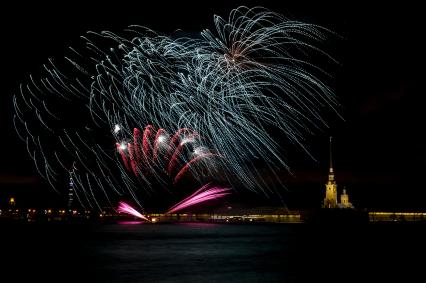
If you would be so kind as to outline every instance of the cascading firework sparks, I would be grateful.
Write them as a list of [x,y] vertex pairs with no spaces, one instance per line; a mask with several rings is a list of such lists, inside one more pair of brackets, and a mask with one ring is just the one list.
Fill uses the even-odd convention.
[[[259,162],[273,177],[279,169],[288,167],[280,145],[286,141],[303,146],[304,133],[325,124],[321,111],[324,107],[334,109],[338,106],[335,96],[321,78],[326,73],[309,61],[307,55],[319,55],[331,60],[328,54],[319,48],[318,43],[325,40],[331,32],[321,27],[292,20],[263,8],[240,7],[231,11],[228,20],[218,16],[214,17],[215,31],[203,30],[199,35],[190,38],[181,36],[177,33],[170,36],[159,34],[147,28],[132,26],[129,34],[119,35],[106,31],[99,33],[89,32],[83,39],[84,46],[70,48],[71,55],[65,56],[65,63],[49,60],[38,80],[31,75],[14,98],[15,113],[14,124],[40,174],[55,188],[62,187],[63,176],[67,176],[70,166],[75,163],[73,174],[75,194],[82,205],[100,209],[103,202],[113,203],[111,199],[128,195],[140,206],[140,195],[147,197],[157,190],[156,185],[147,175],[152,174],[161,179],[158,169],[147,161],[161,157],[170,158],[166,170],[171,170],[178,180],[183,174],[176,170],[173,155],[181,156],[177,148],[164,153],[158,143],[170,137],[164,133],[189,129],[193,133],[199,133],[209,145],[194,149],[207,154],[219,154],[222,158],[217,159],[215,170],[226,173],[225,178],[230,184],[256,191],[269,189],[258,166]],[[202,158],[198,157],[187,161],[188,169]],[[171,138],[170,144],[177,146],[183,140]],[[197,179],[205,176],[204,172],[198,172]],[[114,143],[118,143],[118,150],[114,150]],[[133,136],[133,142],[124,139]],[[140,132],[147,125],[153,125]]]
[[135,209],[133,207],[126,203],[121,201],[119,204],[117,211],[121,213],[125,213],[132,216],[148,221],[150,221],[150,220]]
[[[199,134],[189,129],[179,129],[172,137],[163,129],[155,130],[154,126],[150,125],[145,128],[142,135],[140,129],[134,128],[133,132],[133,141],[126,144],[117,142],[116,146],[123,163],[127,170],[132,172],[137,177],[145,181],[151,175],[160,181],[164,181],[166,175],[172,179],[175,185],[184,175],[198,176],[202,171],[204,175],[213,172],[218,162],[223,162],[220,155],[209,151]],[[121,127],[116,125],[116,129]]]
[[210,185],[212,184],[206,184],[199,189],[195,192],[178,203],[170,208],[167,212],[167,214],[172,214],[199,204],[204,203],[210,200],[215,200],[223,197],[230,194],[230,188],[226,188],[215,186]]

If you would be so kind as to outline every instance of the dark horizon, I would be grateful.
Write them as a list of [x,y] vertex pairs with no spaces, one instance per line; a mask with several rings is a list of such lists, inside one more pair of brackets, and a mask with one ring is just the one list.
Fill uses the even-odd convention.
[[288,162],[295,177],[291,177],[283,171],[288,191],[284,193],[284,202],[291,206],[304,208],[321,205],[328,171],[328,136],[334,136],[333,161],[339,190],[345,186],[355,207],[392,210],[426,210],[426,195],[423,176],[426,168],[426,140],[423,134],[425,115],[423,100],[424,90],[421,86],[422,32],[420,9],[409,4],[377,6],[365,5],[352,6],[345,4],[308,5],[300,2],[279,4],[274,1],[211,1],[209,8],[197,7],[189,3],[170,4],[160,3],[147,5],[124,3],[113,6],[98,4],[32,4],[24,7],[18,3],[10,3],[7,11],[9,18],[2,18],[2,25],[6,28],[3,35],[4,73],[2,77],[3,93],[0,99],[0,129],[3,134],[1,142],[4,152],[0,162],[0,205],[4,203],[5,197],[13,195],[25,202],[34,202],[34,206],[57,201],[61,198],[39,178],[23,143],[18,138],[13,128],[12,119],[13,114],[12,97],[19,89],[19,83],[25,82],[30,74],[37,74],[49,57],[60,58],[68,46],[78,43],[78,37],[89,31],[111,30],[119,33],[131,24],[143,25],[166,33],[181,29],[193,32],[206,28],[213,29],[212,19],[214,14],[226,16],[230,10],[242,4],[248,6],[263,6],[277,12],[290,16],[294,19],[324,26],[342,36],[341,40],[333,41],[330,52],[341,64],[332,69],[334,89],[341,104],[343,120],[334,115],[329,115],[329,128],[307,137],[306,145],[315,160],[293,145],[288,148]]

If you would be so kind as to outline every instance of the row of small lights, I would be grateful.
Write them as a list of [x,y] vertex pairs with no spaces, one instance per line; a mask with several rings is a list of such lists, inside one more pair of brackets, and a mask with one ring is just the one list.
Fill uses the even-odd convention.
[[[44,214],[52,214],[52,212],[55,212],[51,209],[45,209],[44,212]],[[38,211],[35,209],[28,209],[28,213],[35,213]],[[76,214],[82,214],[76,210],[71,210],[73,211],[68,211],[75,215]],[[17,209],[9,209],[8,212],[18,212],[21,210]],[[58,213],[63,214],[67,213],[66,212],[66,210],[58,210]],[[83,212],[86,214],[92,213],[91,212],[86,210],[86,211]],[[2,211],[0,208],[0,213],[1,215]],[[104,211],[103,214],[106,214]]]

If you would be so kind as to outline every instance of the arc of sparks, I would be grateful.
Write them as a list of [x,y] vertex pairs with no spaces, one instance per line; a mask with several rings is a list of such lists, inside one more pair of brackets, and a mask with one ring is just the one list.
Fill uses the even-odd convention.
[[170,214],[175,213],[183,209],[211,200],[221,198],[225,196],[230,194],[230,188],[225,188],[217,186],[212,186],[208,183],[189,196],[173,206],[168,210],[166,214]]
[[139,218],[148,221],[150,221],[147,217],[143,215],[131,206],[128,204],[122,201],[120,202],[117,210],[121,213],[125,213]]

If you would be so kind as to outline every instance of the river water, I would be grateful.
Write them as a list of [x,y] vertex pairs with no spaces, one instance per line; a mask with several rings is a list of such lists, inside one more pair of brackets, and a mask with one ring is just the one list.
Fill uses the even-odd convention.
[[426,226],[421,224],[371,224],[336,226],[326,226],[302,224],[220,224],[198,223],[164,224],[145,224],[138,222],[125,222],[105,224],[23,223],[0,223],[0,241],[1,247],[0,282],[211,282],[336,282],[353,281],[368,282],[372,281],[381,282],[401,277],[407,282],[422,282],[425,259]]

